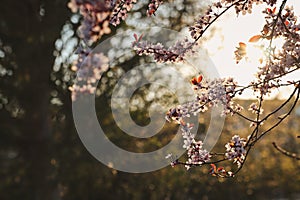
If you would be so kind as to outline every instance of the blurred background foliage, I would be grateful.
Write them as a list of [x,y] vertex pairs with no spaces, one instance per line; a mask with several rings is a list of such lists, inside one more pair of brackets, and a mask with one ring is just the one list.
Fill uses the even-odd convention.
[[[74,72],[70,69],[72,60],[77,58],[72,54],[81,42],[76,33],[80,17],[71,13],[67,7],[67,0],[2,0],[0,10],[0,169],[0,199],[48,200],[53,199],[119,199],[300,199],[300,163],[284,156],[275,150],[270,143],[274,141],[286,149],[299,153],[299,142],[296,137],[300,129],[300,116],[295,113],[279,127],[257,144],[251,153],[244,168],[234,179],[220,179],[207,175],[209,167],[193,168],[188,171],[183,167],[167,167],[158,171],[142,174],[132,174],[120,172],[103,165],[90,155],[82,144],[75,129],[72,114],[69,88],[74,77]],[[150,152],[163,146],[171,140],[178,127],[173,124],[166,124],[160,133],[148,139],[138,139],[130,137],[121,131],[114,122],[109,105],[112,89],[119,77],[141,62],[145,62],[146,57],[139,57],[134,54],[123,55],[121,50],[119,59],[113,68],[104,74],[98,87],[96,104],[99,120],[108,137],[116,144],[122,148],[137,152]],[[112,27],[113,31],[110,36],[121,30],[134,29],[135,24],[150,24],[180,30],[193,23],[194,17],[201,13],[204,3],[191,0],[184,1],[172,0],[163,4],[154,18],[146,18],[146,1],[141,1],[134,9],[134,13],[116,29]],[[131,100],[138,99],[137,103],[132,106],[131,115],[137,124],[145,125],[150,122],[147,109],[157,98],[149,99],[145,98],[151,85],[147,85],[135,92]],[[246,137],[249,132],[249,124],[236,117],[228,117],[221,138],[213,151],[223,151],[225,143],[235,134],[240,134]],[[207,130],[210,113],[200,115],[198,131],[200,135]],[[158,89],[160,96],[159,100],[176,104],[176,99],[162,87]],[[265,112],[272,110],[281,100],[271,100],[265,103]],[[249,101],[238,101],[243,105],[249,105]]]

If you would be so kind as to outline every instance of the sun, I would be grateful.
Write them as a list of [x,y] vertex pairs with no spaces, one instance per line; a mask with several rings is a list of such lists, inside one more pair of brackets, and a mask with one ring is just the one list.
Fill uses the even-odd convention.
[[[211,33],[215,36],[205,42],[205,46],[218,72],[221,77],[233,77],[240,85],[247,85],[256,78],[256,74],[259,66],[263,66],[267,62],[269,53],[268,48],[271,40],[260,38],[254,42],[249,42],[249,39],[255,36],[260,35],[265,23],[264,15],[262,14],[262,10],[266,8],[263,5],[254,6],[251,15],[239,16],[237,21],[236,15],[234,11],[230,12],[215,23],[215,33]],[[275,47],[275,51],[280,50],[284,42],[283,38],[280,37],[272,40],[272,47]],[[290,0],[288,3],[294,7],[295,13],[300,13],[300,0]],[[245,52],[241,49],[240,53],[245,53],[239,62],[236,61],[236,52],[240,48],[244,48]],[[250,98],[254,95],[251,93],[245,94],[241,98]],[[277,97],[278,93],[269,98]],[[300,76],[298,72],[297,76]]]

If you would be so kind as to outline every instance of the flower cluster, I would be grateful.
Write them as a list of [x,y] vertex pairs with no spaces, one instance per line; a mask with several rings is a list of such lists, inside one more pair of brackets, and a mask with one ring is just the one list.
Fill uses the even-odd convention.
[[206,12],[204,16],[202,16],[196,21],[194,25],[189,27],[190,35],[191,33],[192,38],[196,40],[200,37],[201,37],[204,32],[206,27],[210,24],[212,20],[215,16],[212,9],[210,7]]
[[222,0],[219,2],[213,3],[204,13],[204,15],[200,16],[198,20],[196,20],[193,26],[189,27],[189,30],[191,35],[193,39],[198,40],[203,34],[210,25],[215,21],[224,13],[230,8],[234,5],[237,14],[239,14],[241,11],[244,16],[247,13],[251,13],[252,11],[252,5],[255,4],[260,4],[264,2],[261,0],[241,0],[237,1],[231,0]]
[[171,108],[167,113],[165,117],[165,119],[169,122],[174,121],[179,124],[181,124],[181,123],[183,119],[183,118],[188,117],[190,116],[188,108],[185,103],[183,106],[180,105],[175,108]]
[[193,124],[187,123],[186,124],[183,120],[181,123],[181,127],[182,135],[184,139],[184,143],[183,148],[187,149],[188,150],[190,149],[192,144],[195,143],[195,134],[192,133],[191,130],[193,128]]
[[279,13],[276,11],[276,7],[272,9],[271,8],[267,8],[262,12],[267,15],[265,17],[266,23],[264,27],[263,26],[262,34],[265,38],[270,39],[274,37],[283,36],[287,38],[292,37],[299,37],[299,34],[297,34],[300,28],[300,24],[297,24],[297,18],[295,15],[292,7],[285,7],[285,11],[280,11],[283,13]]
[[234,163],[238,163],[237,164],[239,168],[243,162],[245,158],[246,152],[245,145],[246,147],[246,139],[242,138],[239,137],[241,136],[235,135],[234,135],[231,140],[230,142],[225,145],[226,149],[225,157],[230,160],[234,160]]
[[176,41],[175,45],[171,46],[167,49],[163,44],[159,43],[154,44],[148,41],[141,41],[141,37],[139,37],[139,38],[135,35],[134,34],[135,40],[132,44],[132,45],[134,49],[137,53],[139,55],[154,55],[154,59],[158,62],[176,62],[181,61],[183,60],[186,53],[191,51],[193,53],[192,47],[193,43],[188,40],[187,38],[181,41]]
[[76,71],[77,71],[77,82],[74,83],[73,86],[69,87],[69,89],[72,93],[72,100],[75,101],[78,96],[84,94],[92,94],[95,92],[96,88],[96,83],[101,77],[103,72],[107,71],[109,67],[109,60],[106,56],[101,53],[89,53],[84,59],[81,53],[81,59],[83,59],[81,63],[77,63],[77,66],[73,66],[72,69]]
[[195,142],[194,137],[196,136],[192,133],[191,132],[192,127],[193,129],[193,124],[187,123],[183,120],[183,118],[191,116],[190,115],[188,111],[188,108],[181,106],[176,107],[178,108],[173,108],[168,111],[165,118],[169,123],[172,119],[173,120],[177,123],[180,124],[183,138],[184,138],[184,143],[183,148],[188,149],[189,149],[191,144]]
[[185,166],[188,170],[192,165],[200,165],[204,163],[209,161],[211,156],[208,151],[202,148],[203,143],[201,142],[203,141],[196,141],[195,138],[195,134],[192,133],[191,130],[193,128],[193,124],[187,123],[184,122],[183,118],[185,117],[189,117],[190,115],[188,112],[188,108],[180,106],[176,108],[170,109],[166,116],[167,121],[174,120],[179,124],[181,125],[181,129],[183,138],[184,140],[183,148],[184,148],[188,151],[187,156],[188,154],[188,159]]
[[[183,104],[171,109],[167,113],[166,118],[167,122],[172,120],[179,124],[180,124],[183,138],[184,142],[183,148],[187,149],[188,153],[188,159],[185,166],[188,170],[192,165],[200,165],[209,161],[211,157],[210,153],[206,150],[202,148],[202,141],[196,141],[195,136],[191,131],[193,125],[186,123],[184,118],[190,117],[191,113],[195,115],[200,112],[205,112],[209,107],[216,106],[221,103],[224,107],[223,114],[227,114],[241,111],[242,107],[238,105],[234,105],[232,99],[236,93],[236,82],[231,78],[216,79],[212,81],[208,82],[203,80],[203,76],[199,75],[198,77],[194,77],[191,82],[196,93],[196,98],[194,101]],[[229,144],[230,148],[231,149],[227,148],[226,158],[231,159],[240,164],[244,158],[242,155],[244,155],[244,145],[245,147],[244,139],[240,139],[238,136],[234,136]],[[220,171],[217,173],[230,175],[225,171]]]
[[[253,87],[253,91],[259,91],[259,95],[264,95],[269,93],[275,88],[279,88],[280,86],[281,77],[294,71],[300,68],[299,64],[300,56],[300,36],[299,34],[300,24],[297,24],[297,19],[294,13],[292,8],[286,7],[284,11],[282,7],[277,13],[276,8],[268,8],[263,11],[266,15],[266,23],[263,28],[259,37],[260,38],[270,40],[270,43],[268,47],[265,47],[265,51],[267,54],[266,60],[263,65],[258,67],[258,71],[256,75],[257,79],[256,81],[252,83]],[[279,37],[284,38],[285,40],[283,45],[280,50],[276,49],[271,46],[273,40]]]
[[191,135],[190,130],[193,127],[184,121],[184,120],[192,115],[197,115],[198,113],[207,111],[209,107],[218,106],[219,104],[223,105],[224,109],[222,115],[233,114],[240,111],[244,108],[238,104],[235,104],[232,99],[236,93],[236,82],[232,78],[228,78],[216,79],[210,82],[206,81],[202,81],[203,77],[201,75],[191,80],[194,90],[196,93],[196,100],[188,102],[171,109],[167,113],[165,117],[167,121],[174,121],[181,125],[182,134],[184,139],[184,148],[188,148],[190,144],[194,142],[194,135]]
[[264,110],[260,107],[256,104],[258,103],[254,103],[250,104],[250,105],[248,110],[251,111],[251,112],[256,114],[257,116],[257,114],[261,115],[262,114]]
[[300,68],[299,64],[300,46],[300,40],[292,42],[294,40],[289,40],[285,42],[283,50],[276,55],[278,60],[269,61],[264,64],[266,65],[261,66],[256,74],[257,80],[252,83],[253,87],[253,91],[259,91],[263,95],[270,93],[274,88],[279,88],[280,86],[281,77],[282,77]]
[[215,79],[209,82],[208,81],[204,81],[196,84],[194,84],[194,90],[196,91],[197,97],[197,102],[195,106],[194,104],[194,107],[198,107],[202,112],[207,110],[207,106],[209,107],[216,106],[219,104],[223,105],[224,108],[223,113],[225,115],[230,114],[234,114],[235,112],[239,112],[243,109],[240,105],[233,103],[235,102],[231,99],[236,96],[236,89],[237,85],[236,80],[235,82],[233,78],[230,77],[226,78]]
[[169,159],[170,160],[170,164],[173,168],[174,167],[178,164],[178,158],[174,156],[170,153],[164,157],[166,158],[164,159]]
[[248,0],[244,1],[238,1],[235,5],[236,14],[242,13],[242,15],[246,15],[247,13],[250,14],[252,13],[252,8],[254,4],[258,5],[263,3],[263,1],[261,0]]
[[202,141],[197,141],[199,142],[193,142],[190,146],[187,153],[188,157],[188,159],[186,162],[186,163],[185,167],[188,169],[193,165],[201,165],[209,161],[210,161],[211,156],[207,150],[203,149],[203,145]]
[[[263,96],[267,94],[270,94],[274,88],[276,88],[280,87],[280,79],[277,79],[281,76],[285,75],[287,72],[285,69],[285,65],[283,69],[282,66],[283,65],[278,65],[278,63],[269,63],[264,66],[259,68],[259,70],[256,75],[257,75],[258,78],[256,82],[253,82],[253,91],[255,92],[259,91],[259,95],[261,95]],[[264,80],[266,81],[261,81]]]
[[300,41],[291,42],[291,40],[287,40],[282,50],[276,55],[278,60],[274,60],[266,62],[262,67],[258,67],[258,71],[256,74],[257,80],[254,82],[252,82],[253,87],[253,91],[259,91],[263,95],[270,93],[274,89],[280,87],[281,77],[282,77],[300,68],[299,64],[300,46]]
[[155,13],[158,8],[163,2],[162,0],[151,0],[151,1],[148,5],[147,15],[149,16],[154,15],[155,15]]
[[119,0],[116,5],[114,9],[113,8],[112,16],[110,22],[112,25],[117,26],[119,23],[120,25],[121,20],[125,20],[127,16],[128,11],[130,11],[135,3],[138,1],[136,0]]
[[72,0],[68,3],[68,7],[72,10],[71,11],[75,13],[79,10],[83,18],[81,25],[78,30],[79,30],[79,36],[89,43],[97,41],[101,36],[105,34],[108,34],[112,31],[109,27],[110,18],[111,10],[111,5],[108,0],[106,2],[102,0]]
[[[195,99],[191,101],[170,109],[165,116],[167,121],[174,121],[180,125],[183,139],[183,148],[187,150],[187,162],[181,162],[170,155],[166,156],[172,159],[171,165],[183,164],[188,170],[191,166],[211,164],[210,175],[222,177],[232,177],[236,172],[227,171],[222,167],[217,168],[214,163],[231,160],[238,165],[238,171],[242,167],[251,147],[265,134],[281,123],[285,117],[279,119],[277,123],[265,131],[259,128],[267,118],[281,109],[290,101],[294,101],[292,108],[286,116],[291,112],[300,97],[299,81],[290,80],[283,84],[282,77],[300,69],[300,36],[299,32],[300,26],[292,8],[284,7],[287,1],[283,0],[279,9],[273,8],[277,0],[220,0],[209,7],[203,15],[199,17],[189,29],[192,38],[192,42],[187,39],[175,42],[172,46],[166,47],[162,44],[143,40],[135,34],[132,46],[138,55],[153,55],[156,62],[176,62],[183,61],[188,52],[194,52],[194,47],[207,29],[220,17],[230,9],[235,9],[237,15],[251,13],[253,5],[266,3],[268,7],[264,11],[266,23],[260,34],[252,37],[249,42],[267,41],[267,48],[262,43],[261,48],[265,49],[265,59],[261,60],[255,80],[245,86],[239,86],[233,78],[222,78],[211,80],[204,80],[202,75],[192,78],[191,83],[195,93]],[[196,141],[195,136],[192,132],[193,124],[188,123],[184,119],[219,105],[223,107],[222,115],[235,114],[250,122],[255,128],[247,140],[235,134],[226,145],[226,153],[211,153],[204,149],[202,141]],[[73,12],[80,12],[83,18],[79,31],[79,36],[91,44],[99,40],[103,34],[110,33],[109,23],[115,26],[127,17],[127,13],[131,10],[136,0],[70,0],[68,5]],[[101,53],[91,53],[91,49],[79,50],[78,62],[71,68],[78,73],[77,81],[71,88],[73,101],[82,93],[91,94],[95,92],[97,82],[101,77],[103,72],[109,68],[109,59]],[[274,89],[291,85],[295,88],[289,99],[273,112],[262,116],[264,95],[271,93]],[[254,120],[240,112],[244,108],[234,102],[234,98],[246,89],[250,89],[257,95],[258,103],[252,103],[248,110],[256,115]],[[234,52],[237,63],[247,56],[245,43],[241,42]],[[163,2],[162,0],[149,0],[147,15],[152,16]],[[276,47],[273,41],[279,37],[285,40],[282,47]],[[222,156],[222,158],[215,160],[216,156]],[[295,94],[299,95],[292,100]]]
[[225,167],[218,167],[218,169],[216,165],[212,163],[211,166],[210,172],[209,172],[212,176],[225,177],[234,177],[234,176],[233,172],[229,171],[227,171],[223,168]]

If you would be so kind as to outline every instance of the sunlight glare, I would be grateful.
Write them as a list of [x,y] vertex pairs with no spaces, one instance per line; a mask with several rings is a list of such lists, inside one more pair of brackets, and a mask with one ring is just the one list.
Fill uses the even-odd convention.
[[[244,16],[240,15],[237,20],[234,10],[222,17],[215,24],[216,30],[213,37],[204,43],[204,47],[208,50],[210,57],[214,63],[221,77],[233,77],[238,81],[240,85],[247,85],[255,79],[255,75],[258,69],[257,67],[263,64],[261,59],[265,57],[267,53],[263,51],[262,45],[268,46],[268,40],[260,40],[254,44],[247,41],[253,36],[260,34],[265,21],[262,11],[265,7],[260,5],[253,7],[252,14],[248,14]],[[237,65],[235,59],[234,52],[240,41],[246,44],[247,58],[243,58]],[[268,98],[285,98],[289,90],[285,88],[284,92],[280,91],[275,92]],[[286,5],[293,5],[296,14],[300,12],[300,0],[290,0]],[[283,39],[275,39],[272,43],[272,45],[276,46],[276,49],[280,49],[283,43]],[[252,92],[249,92],[240,97],[246,99],[254,97]],[[289,76],[288,78],[300,79],[299,73],[295,73],[294,76]]]

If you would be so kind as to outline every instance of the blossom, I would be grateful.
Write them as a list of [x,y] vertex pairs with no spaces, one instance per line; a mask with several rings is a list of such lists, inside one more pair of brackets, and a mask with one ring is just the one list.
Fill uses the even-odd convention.
[[234,135],[230,141],[225,145],[226,149],[225,158],[229,159],[230,160],[234,160],[234,163],[238,163],[237,164],[239,168],[243,162],[245,158],[246,152],[247,152],[245,148],[246,144],[246,139],[242,138],[239,137],[241,136],[235,135]]
[[188,149],[187,156],[188,154],[188,159],[185,166],[186,166],[187,169],[189,169],[191,165],[200,165],[205,163],[209,161],[211,157],[210,153],[205,149],[203,149],[203,145],[202,141],[197,141],[199,142],[193,142]]
[[101,77],[103,73],[104,72],[108,70],[109,66],[108,61],[109,63],[109,59],[102,53],[96,53],[92,52],[87,55],[86,51],[81,51],[81,53],[79,56],[79,61],[82,61],[75,64],[78,66],[74,67],[74,69],[78,69],[77,74],[77,80],[69,89],[72,93],[72,100],[75,101],[78,95],[83,94],[92,94],[95,92],[96,88],[96,83]]
[[184,139],[184,143],[183,148],[188,149],[190,148],[193,143],[195,143],[195,134],[192,133],[191,130],[193,127],[193,125],[188,123],[186,124],[183,122],[181,127],[182,135]]
[[205,14],[201,16],[195,21],[194,25],[189,27],[189,30],[191,35],[193,39],[198,40],[213,22],[218,18],[228,9],[233,6],[234,6],[235,10],[236,10],[236,14],[239,14],[241,11],[244,16],[247,13],[251,13],[252,11],[252,6],[255,2],[255,4],[259,4],[263,3],[264,0],[237,1],[229,0],[222,0],[219,2],[213,3],[212,5],[208,7],[204,13]]
[[[197,141],[192,130],[194,125],[189,123],[186,118],[208,110],[219,105],[223,107],[222,115],[232,115],[236,114],[240,117],[251,122],[251,126],[262,126],[264,121],[275,112],[268,115],[264,118],[260,119],[263,111],[262,104],[265,95],[269,94],[275,89],[285,86],[294,86],[295,90],[288,101],[292,101],[293,96],[299,88],[299,81],[290,80],[283,84],[282,77],[300,69],[300,51],[300,25],[294,12],[291,7],[283,7],[287,1],[283,1],[279,9],[273,8],[277,0],[221,0],[210,5],[203,15],[199,17],[189,29],[192,40],[184,39],[176,42],[172,45],[168,46],[150,41],[146,41],[134,34],[133,49],[140,55],[153,55],[156,62],[179,62],[184,60],[187,53],[194,52],[194,47],[205,32],[217,19],[231,8],[235,9],[236,14],[246,14],[252,12],[252,7],[256,4],[266,3],[268,7],[263,11],[266,22],[260,33],[250,38],[249,42],[256,42],[267,41],[267,45],[260,47],[265,50],[265,59],[262,59],[255,75],[255,80],[245,86],[241,86],[231,77],[209,80],[200,75],[191,79],[191,85],[196,96],[193,100],[170,109],[166,114],[165,119],[179,124],[183,139],[183,148],[187,150],[187,162],[180,162],[170,154],[165,157],[171,160],[171,165],[184,164],[187,169],[195,165],[211,164],[210,174],[222,177],[234,176],[235,172],[227,171],[222,167],[217,168],[215,163],[231,159],[240,168],[245,160],[248,152],[252,146],[265,134],[280,123],[280,121],[265,132],[254,132],[247,140],[235,134],[225,146],[225,153],[211,153],[204,149],[202,141]],[[72,12],[79,12],[82,16],[81,24],[78,30],[79,36],[90,45],[99,40],[103,35],[111,33],[110,24],[116,26],[126,19],[128,14],[137,0],[93,0],[70,0],[68,5]],[[103,74],[109,67],[109,59],[102,53],[98,52],[94,53],[88,48],[79,52],[78,61],[70,68],[77,72],[77,81],[69,88],[72,92],[72,99],[76,100],[79,94],[93,94],[96,89],[96,84]],[[243,108],[233,100],[237,95],[242,94],[245,89],[250,89],[256,94],[260,104],[252,103],[247,110],[256,115],[256,119],[252,119],[242,113]],[[234,52],[237,63],[247,56],[246,43],[240,42]],[[163,2],[162,0],[149,0],[147,15],[152,16]],[[272,42],[276,37],[284,40],[282,47],[276,47]],[[210,158],[222,155],[222,159],[215,161]],[[284,107],[284,103],[276,111]],[[299,96],[295,99],[295,106]]]
[[173,156],[173,154],[169,153],[165,158],[170,160],[170,164],[172,167],[176,167],[174,166],[178,164],[178,160],[176,156]]
[[233,78],[229,77],[227,78],[223,78],[215,79],[211,81],[204,81],[198,84],[193,86],[195,91],[197,95],[197,99],[199,104],[204,106],[202,110],[200,109],[202,112],[207,110],[207,105],[208,107],[217,106],[219,104],[223,105],[224,109],[222,113],[223,115],[232,114],[232,115],[236,112],[240,112],[243,108],[243,107],[239,105],[234,103],[233,98],[236,94],[236,82]]
[[78,27],[79,35],[80,37],[85,40],[89,44],[94,42],[101,38],[101,36],[105,34],[108,34],[112,31],[109,27],[109,23],[111,11],[112,7],[111,9],[112,4],[108,3],[108,1],[98,0],[71,0],[68,4],[68,6],[71,10],[74,13],[79,11],[83,18],[83,19],[79,28]]
[[257,103],[252,103],[249,107],[249,109],[247,110],[252,111],[252,113],[258,114],[262,114],[264,110],[260,107],[258,107]]
[[164,157],[167,159],[168,159],[172,157],[172,154],[170,153]]
[[181,61],[183,60],[185,55],[189,52],[194,52],[192,49],[193,43],[191,42],[186,38],[183,40],[177,41],[174,45],[167,48],[163,45],[164,44],[158,43],[154,44],[148,41],[143,41],[139,38],[135,37],[135,41],[132,44],[132,45],[134,49],[137,53],[139,55],[154,55],[154,59],[158,62],[176,62]]
[[116,4],[114,10],[113,8],[112,16],[110,20],[110,23],[115,26],[117,26],[121,21],[126,19],[128,11],[130,11],[135,3],[138,1],[136,0],[121,0],[116,2],[118,3]]
[[227,177],[232,177],[234,176],[233,172],[229,171],[227,171],[223,168],[225,167],[218,167],[218,169],[216,165],[212,163],[213,164],[209,164],[211,165],[211,170],[210,168],[209,174],[213,175],[211,176]]
[[162,0],[151,0],[151,1],[148,6],[147,14],[148,16],[155,15],[155,13],[158,8],[163,2]]
[[176,123],[180,124],[182,123],[182,119],[186,117],[189,117],[189,115],[187,107],[179,105],[175,108],[173,108],[169,109],[169,110],[166,115],[165,118],[168,122],[169,122],[173,120],[177,122]]

